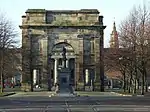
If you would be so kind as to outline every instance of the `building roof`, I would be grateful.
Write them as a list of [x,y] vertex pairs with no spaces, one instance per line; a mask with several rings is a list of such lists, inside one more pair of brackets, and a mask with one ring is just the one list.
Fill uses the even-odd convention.
[[92,13],[99,14],[99,11],[96,9],[87,9],[73,10],[52,10],[38,9],[27,9],[26,13],[43,13],[47,12],[54,13],[68,13],[66,14],[71,13],[69,14],[74,13]]

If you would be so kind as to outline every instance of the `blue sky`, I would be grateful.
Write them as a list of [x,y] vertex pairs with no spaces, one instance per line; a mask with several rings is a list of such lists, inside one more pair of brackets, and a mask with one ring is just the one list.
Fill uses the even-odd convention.
[[[50,10],[56,9],[65,10],[70,9],[68,10],[74,9],[72,10],[85,9],[83,8],[87,9],[91,8],[92,9],[97,9],[100,11],[100,15],[103,15],[104,17],[104,25],[108,26],[107,27],[104,32],[104,41],[105,47],[109,47],[109,45],[108,43],[110,39],[110,34],[112,30],[112,26],[115,16],[116,26],[118,26],[123,19],[126,18],[126,17],[132,9],[133,6],[136,5],[143,4],[143,1],[150,3],[149,0],[0,0],[0,11],[5,13],[13,22],[13,23],[19,32],[21,31],[18,26],[21,24],[21,16],[25,14],[25,11],[29,8],[40,8]],[[21,41],[21,33],[20,32],[20,35],[19,37]]]

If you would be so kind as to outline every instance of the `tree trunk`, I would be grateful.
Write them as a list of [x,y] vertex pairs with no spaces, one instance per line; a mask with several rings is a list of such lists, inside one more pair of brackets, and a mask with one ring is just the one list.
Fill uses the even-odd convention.
[[139,91],[140,87],[140,81],[138,77],[137,82],[137,88]]
[[123,89],[125,93],[126,90],[126,80],[125,71],[123,74]]
[[1,55],[0,66],[1,68],[0,69],[1,83],[1,93],[3,93],[4,89],[4,62],[3,58],[4,54],[3,56],[4,52],[5,51],[1,50]]
[[130,89],[129,88],[129,78],[127,78],[126,83],[126,90]]
[[141,93],[143,96],[145,91],[145,87],[146,75],[146,70],[144,64],[144,62],[142,62],[143,71],[142,76],[142,88]]
[[134,82],[134,94],[138,93],[137,92],[137,81],[135,77]]
[[144,95],[144,87],[145,83],[144,78],[144,73],[142,76],[142,85],[141,94]]
[[147,72],[145,68],[145,92],[148,92],[148,87],[147,76]]
[[138,93],[137,92],[137,69],[135,69],[135,73],[134,86],[134,94]]
[[129,85],[128,89],[128,93],[131,93],[131,89],[132,83],[131,76],[130,76],[129,80],[129,84],[128,87]]
[[141,95],[144,95],[144,91],[145,83],[145,75],[144,70],[143,68],[142,80],[142,84]]
[[146,78],[145,83],[145,92],[148,92],[148,83]]
[[128,92],[131,93],[132,87],[132,76],[133,78],[132,74],[133,76],[132,71],[131,72],[129,82],[129,88]]
[[4,87],[4,80],[2,70],[1,71],[1,84],[0,82],[1,86],[1,93],[3,93]]
[[31,69],[30,72],[30,79],[31,77],[30,81],[31,85],[31,90],[29,91],[33,92],[33,70],[34,69],[30,68]]

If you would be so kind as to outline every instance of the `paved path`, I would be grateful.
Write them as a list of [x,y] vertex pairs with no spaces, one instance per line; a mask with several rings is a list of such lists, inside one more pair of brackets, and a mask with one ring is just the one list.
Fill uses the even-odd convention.
[[150,98],[144,97],[139,97],[119,96],[113,96],[112,94],[105,96],[107,95],[94,96],[86,97],[88,96],[74,97],[49,97],[49,95],[48,94],[44,94],[40,96],[36,95],[35,96],[31,95],[31,97],[28,92],[28,95],[21,95],[10,97],[6,97],[0,98],[0,112],[136,112],[134,111],[141,112],[150,112]]
[[68,105],[66,102],[66,105],[56,106],[48,106],[50,105],[43,107],[45,106],[36,106],[21,107],[5,109],[0,109],[0,111],[5,112],[149,112],[150,106],[145,107],[143,106],[130,105],[132,106],[125,105],[123,106],[117,105],[98,105],[100,106],[94,105],[88,106],[84,105],[76,106],[77,105],[72,106],[74,105]]
[[[16,92],[18,93],[10,96],[8,97],[16,97],[19,96],[17,97],[21,96],[19,97],[33,96],[49,96],[53,94],[55,94],[55,92],[50,92],[44,91],[46,92]],[[120,95],[113,92],[82,92],[76,91],[78,92],[74,92],[81,96],[120,96]]]

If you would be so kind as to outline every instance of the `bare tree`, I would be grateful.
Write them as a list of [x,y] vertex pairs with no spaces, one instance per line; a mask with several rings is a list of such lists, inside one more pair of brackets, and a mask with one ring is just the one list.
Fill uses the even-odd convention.
[[1,84],[1,92],[3,92],[4,84],[4,71],[6,70],[4,70],[6,63],[10,58],[10,55],[14,54],[14,52],[12,52],[13,50],[10,52],[7,51],[10,49],[16,48],[15,47],[18,41],[16,41],[17,31],[16,33],[15,29],[10,21],[2,14],[0,14],[0,68]]
[[116,71],[120,71],[122,76],[119,77],[120,81],[122,81],[122,89],[123,87],[125,93],[127,87],[127,85],[126,87],[127,83],[127,79],[128,77],[127,73],[128,73],[130,68],[128,68],[129,66],[128,67],[129,63],[129,59],[128,54],[129,54],[128,49],[116,48],[110,48],[106,51],[105,52],[105,71],[111,70],[110,71],[114,70]]
[[[148,73],[149,69],[150,70],[149,66],[150,62],[150,28],[150,14],[148,8],[147,10],[145,4],[142,9],[141,6],[137,7],[134,7],[133,9],[124,21],[121,22],[119,32],[119,44],[120,48],[118,49],[110,49],[108,54],[107,52],[105,56],[105,63],[108,69],[109,68],[114,69],[114,67],[121,71],[122,75],[123,83],[124,92],[127,88],[129,93],[132,92],[135,94],[136,94],[138,88],[139,90],[139,84],[142,88],[141,89],[141,94],[144,94],[145,90],[147,93],[148,85],[147,79]],[[107,59],[107,63],[106,61]]]
[[[138,79],[141,80],[142,84],[141,94],[144,94],[144,90],[148,90],[143,88],[147,85],[147,65],[150,60],[149,58],[150,56],[149,50],[150,50],[149,44],[150,32],[149,25],[150,27],[150,17],[148,9],[147,11],[145,4],[143,8],[142,8],[139,6],[138,8],[134,7],[127,19],[126,19],[121,23],[120,28],[119,34],[120,40],[120,47],[127,49],[128,49],[129,52],[128,55],[130,62],[128,65],[130,68],[130,72],[129,74],[130,78],[129,80],[130,86],[133,92],[135,93],[136,91],[137,81]],[[140,74],[140,76],[137,75]]]

